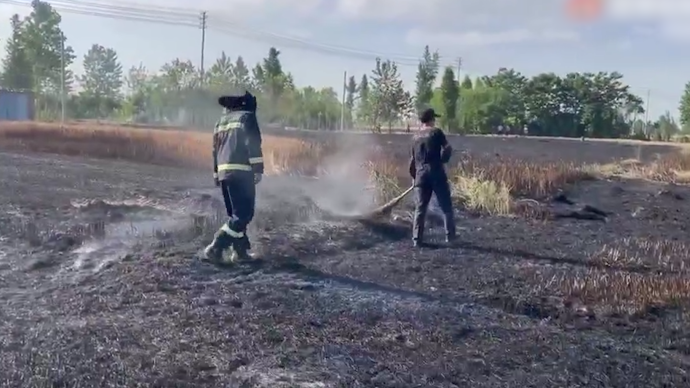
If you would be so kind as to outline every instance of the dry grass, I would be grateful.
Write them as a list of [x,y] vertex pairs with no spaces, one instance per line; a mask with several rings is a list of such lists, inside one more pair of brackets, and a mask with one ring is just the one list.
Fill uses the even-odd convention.
[[454,177],[452,189],[453,197],[460,201],[465,207],[483,213],[494,215],[505,215],[510,214],[512,209],[513,199],[510,193],[510,188],[504,184],[499,183],[482,176],[470,176],[458,175]]
[[[580,166],[570,163],[540,163],[502,158],[492,160],[467,158],[449,172],[453,180],[456,199],[467,207],[489,214],[516,213],[515,198],[543,199],[569,184],[598,176],[623,175],[676,183],[690,181],[690,152],[683,151],[658,157],[653,163],[644,164],[635,159],[602,166]],[[211,135],[192,131],[129,127],[85,122],[77,122],[64,126],[51,123],[0,123],[0,147],[23,150],[89,157],[121,159],[156,164],[208,169],[211,146]],[[264,151],[267,173],[281,174],[292,173],[313,175],[320,172],[321,161],[337,148],[337,144],[307,141],[299,139],[266,135],[264,139]],[[372,157],[360,167],[367,168],[381,202],[394,197],[408,186],[407,161],[385,156],[386,152],[371,152]]]
[[643,314],[655,308],[672,308],[690,302],[690,281],[688,263],[690,259],[690,246],[684,242],[664,240],[654,240],[642,238],[626,238],[614,244],[606,244],[588,258],[589,269],[582,271],[574,271],[560,272],[545,278],[542,274],[532,273],[535,277],[534,282],[543,293],[550,295],[557,294],[568,300],[605,314],[615,313],[628,315]]
[[[98,125],[78,123],[65,126],[43,123],[0,123],[0,146],[9,149],[51,153],[66,155],[127,160],[155,164],[206,169],[210,168],[210,158],[212,146],[212,138],[208,133],[174,130],[129,128],[107,125]],[[278,137],[265,136],[263,146],[267,173],[284,173],[289,167],[293,170],[311,171],[315,168],[321,155],[322,148],[301,140]]]
[[592,178],[591,174],[577,165],[570,163],[536,163],[502,158],[497,161],[486,161],[471,159],[465,160],[458,169],[456,175],[470,176],[489,179],[495,182],[500,186],[504,186],[508,188],[513,196],[540,199],[547,197],[568,184],[583,180]]
[[605,245],[590,258],[590,262],[607,267],[622,269],[639,269],[643,268],[663,272],[686,272],[690,263],[690,247],[686,242],[667,240],[652,240],[644,238],[625,238],[613,244]]
[[563,294],[569,298],[575,298],[585,305],[599,310],[604,313],[621,313],[630,315],[646,312],[655,307],[675,307],[690,300],[690,279],[686,275],[653,273],[647,274],[620,272],[607,272],[593,269],[584,273],[573,276],[563,276],[556,281]]
[[[89,157],[119,159],[155,164],[208,169],[211,146],[211,136],[207,133],[191,131],[128,127],[87,122],[78,122],[63,126],[52,123],[0,123],[0,146],[8,149],[23,150]],[[454,190],[459,200],[469,207],[492,214],[506,214],[513,208],[511,197],[543,198],[564,185],[589,177],[586,171],[572,164],[560,163],[539,164],[505,159],[486,161],[467,158],[459,168],[450,171],[455,181]],[[267,173],[283,174],[292,173],[313,175],[320,172],[321,161],[337,148],[337,144],[319,143],[284,137],[266,135],[263,146]],[[408,184],[407,161],[383,156],[386,152],[371,152],[372,157],[362,167],[367,169],[381,201],[385,201],[399,194]]]
[[686,184],[690,183],[690,149],[686,148],[679,148],[679,152],[675,152],[657,156],[655,160],[649,163],[644,163],[637,158],[633,159],[627,159],[616,163],[612,163],[603,165],[589,166],[588,171],[594,175],[602,177],[618,176],[628,178],[644,179],[654,181],[678,184]]
[[467,159],[452,171],[453,179],[453,191],[456,197],[468,208],[485,213],[499,215],[513,214],[521,208],[517,206],[516,198],[544,199],[569,184],[588,179],[593,179],[593,175],[586,169],[570,163],[534,163],[517,160],[501,159],[497,161],[486,161]]

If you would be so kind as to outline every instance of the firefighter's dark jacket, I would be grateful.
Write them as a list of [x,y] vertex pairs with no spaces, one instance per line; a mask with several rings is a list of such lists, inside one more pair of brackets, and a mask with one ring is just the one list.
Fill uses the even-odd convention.
[[255,112],[242,110],[228,112],[219,120],[214,129],[213,142],[214,177],[222,181],[232,174],[238,172],[246,172],[258,174],[264,174],[264,164],[261,146],[262,140],[260,131]]

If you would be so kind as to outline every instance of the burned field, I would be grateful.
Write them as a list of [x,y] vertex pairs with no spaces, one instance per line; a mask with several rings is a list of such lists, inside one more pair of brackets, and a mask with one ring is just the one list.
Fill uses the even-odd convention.
[[[410,248],[408,203],[391,218],[364,223],[324,219],[316,206],[334,208],[337,194],[365,182],[344,182],[338,173],[318,180],[291,176],[269,176],[260,185],[259,209],[250,234],[262,262],[221,269],[194,260],[222,218],[219,200],[208,175],[187,161],[176,167],[140,163],[26,152],[31,145],[15,143],[0,155],[0,300],[0,387],[120,387],[143,386],[178,387],[667,387],[688,385],[688,255],[686,220],[690,212],[690,190],[682,184],[683,156],[654,161],[659,150],[611,145],[603,154],[614,159],[641,159],[608,166],[612,159],[579,160],[591,165],[573,170],[574,159],[559,164],[566,152],[581,156],[585,151],[552,151],[557,156],[542,158],[541,170],[523,155],[545,154],[545,143],[522,144],[511,156],[507,140],[489,139],[500,146],[456,146],[474,155],[457,174],[459,243],[416,251]],[[291,158],[301,160],[296,150],[285,153],[267,149],[277,171]],[[498,211],[502,185],[510,183],[512,201],[505,211]],[[375,184],[393,169],[383,160],[376,160]],[[378,148],[403,157],[405,147],[385,141]],[[593,209],[604,212],[600,217],[582,217]],[[442,235],[440,226],[432,224],[431,236]],[[567,147],[593,147],[572,141]]]

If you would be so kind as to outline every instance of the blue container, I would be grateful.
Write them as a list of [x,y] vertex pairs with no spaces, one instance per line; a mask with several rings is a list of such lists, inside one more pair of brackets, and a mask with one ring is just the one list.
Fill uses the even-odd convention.
[[0,120],[9,121],[28,121],[34,119],[33,108],[33,98],[31,92],[19,92],[0,89]]

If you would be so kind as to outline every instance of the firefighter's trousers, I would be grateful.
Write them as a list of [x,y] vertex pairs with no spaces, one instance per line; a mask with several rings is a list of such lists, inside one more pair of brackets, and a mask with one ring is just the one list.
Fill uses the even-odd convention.
[[236,249],[248,250],[251,248],[247,234],[247,226],[253,219],[255,210],[256,190],[253,173],[245,172],[236,172],[226,177],[221,183],[222,192],[227,214],[229,218],[227,222],[221,227],[221,231],[230,237],[231,245]]
[[419,179],[415,184],[415,209],[413,223],[413,241],[422,242],[425,228],[425,220],[428,208],[432,195],[435,195],[438,203],[443,215],[446,237],[451,238],[455,237],[456,231],[450,187],[449,183],[445,176],[440,175],[432,177],[424,177],[424,179]]

